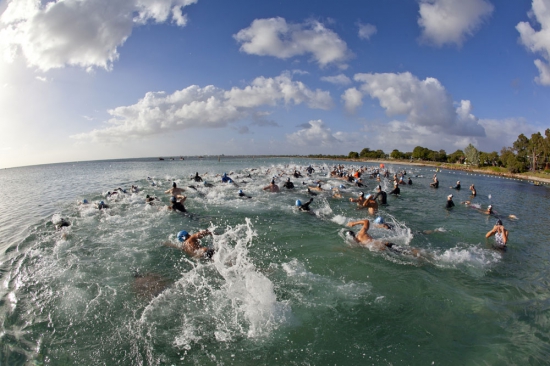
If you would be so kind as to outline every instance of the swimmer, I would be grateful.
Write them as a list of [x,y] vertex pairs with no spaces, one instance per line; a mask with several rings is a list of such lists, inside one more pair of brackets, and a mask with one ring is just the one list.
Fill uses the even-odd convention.
[[204,230],[197,233],[191,235],[186,231],[183,230],[177,233],[177,238],[180,243],[183,243],[181,247],[175,245],[170,242],[166,242],[165,245],[181,249],[191,256],[197,258],[203,257],[206,258],[212,258],[215,249],[211,249],[206,246],[201,246],[199,240],[203,238],[208,235],[212,236],[212,233],[208,230]]
[[380,251],[388,250],[395,253],[410,254],[416,257],[420,257],[421,254],[419,249],[413,248],[404,248],[397,245],[393,243],[388,242],[384,242],[375,239],[368,234],[369,224],[369,219],[359,220],[360,221],[350,222],[346,226],[351,227],[358,225],[363,225],[359,232],[355,233],[351,230],[347,232],[354,240],[354,241],[363,246],[365,246],[372,250],[372,249]]
[[380,204],[387,204],[387,195],[385,191],[384,192],[379,184],[377,187],[377,193],[374,197],[374,201],[378,199]]
[[397,182],[394,183],[394,189],[388,194],[393,195],[400,195],[400,189]]
[[508,238],[508,232],[503,225],[501,220],[499,219],[496,223],[492,230],[491,230],[486,234],[486,238],[488,238],[494,235],[495,237],[495,246],[499,249],[505,249],[506,247],[507,242]]
[[196,174],[192,179],[193,180],[196,182],[202,182],[203,180],[199,175],[199,174],[197,171]]
[[319,191],[323,191],[322,187],[321,189],[321,184],[320,182],[315,186],[310,186],[309,189]]
[[312,204],[313,198],[310,198],[309,201],[303,204],[302,204],[301,200],[296,200],[295,204],[297,208],[301,211],[305,212],[309,212],[310,210],[309,204],[310,206],[311,202]]
[[459,182],[458,180],[455,187],[449,187],[452,189],[460,190],[461,188],[460,180]]
[[131,185],[131,192],[134,193],[138,193],[139,191],[139,190],[138,186],[134,185]]
[[302,177],[301,173],[299,172],[295,169],[293,175],[296,179],[297,178]]
[[446,204],[446,208],[450,208],[455,206],[455,205],[452,199],[453,197],[453,196],[451,193],[447,198]]
[[311,191],[309,187],[307,188],[307,192],[309,195],[316,196],[317,196],[317,193]]
[[314,167],[313,169],[311,165],[309,165],[308,168],[306,168],[307,173],[310,175],[315,171]]
[[224,174],[221,179],[221,182],[224,183],[234,183],[234,181],[226,174],[228,173],[224,173]]
[[246,196],[248,195],[244,194],[242,190],[239,190],[238,192],[238,196],[241,197],[245,197],[251,199],[249,198],[253,198],[250,196]]
[[469,188],[471,192],[472,196],[474,196],[474,198],[477,194],[477,192],[473,183]]
[[412,185],[413,183],[410,177],[408,177],[408,185]]
[[288,189],[292,189],[295,188],[293,182],[291,182],[290,178],[287,178],[287,180],[284,184],[283,187]]
[[376,200],[374,200],[373,195],[370,194],[365,197],[365,200],[362,206],[363,208],[367,208],[370,215],[374,215],[378,210],[378,204]]
[[177,187],[177,186],[176,182],[173,182],[172,186],[173,187],[168,190],[165,191],[165,194],[170,194],[177,199],[183,197],[182,195],[184,191],[183,189]]
[[84,205],[89,204],[88,200],[86,199],[81,200],[83,201],[78,202],[78,205]]
[[383,228],[389,230],[393,230],[394,226],[385,222],[385,221],[382,216],[378,216],[374,221],[374,226],[381,228]]
[[203,184],[204,186],[209,188],[214,186],[214,185],[206,181],[204,181]]
[[55,223],[55,226],[56,230],[59,230],[64,227],[69,227],[71,225],[69,221],[65,220],[64,218],[60,218],[60,220]]
[[364,192],[361,191],[359,194],[359,197],[355,198],[350,198],[349,201],[352,202],[356,202],[358,206],[363,206],[366,200],[364,196]]
[[480,211],[483,213],[488,215],[492,215],[494,214],[493,210],[493,206],[492,205],[488,205],[487,210]]
[[146,195],[146,200],[145,200],[147,204],[153,205],[154,203],[154,201],[159,201],[159,199],[158,198],[154,196]]
[[430,187],[434,188],[438,188],[439,186],[439,181],[436,175],[434,173],[433,181],[430,185]]
[[188,197],[184,196],[178,200],[176,197],[171,197],[170,199],[171,205],[166,207],[168,210],[184,212],[187,212],[183,204],[187,198]]
[[96,208],[98,208],[100,210],[109,208],[109,207],[104,201],[100,201],[97,205],[96,203]]
[[343,197],[340,192],[338,188],[336,187],[332,188],[333,192],[332,198],[338,199],[343,198]]
[[276,186],[274,179],[272,179],[269,185],[263,188],[264,191],[269,191],[275,193],[279,192],[280,190],[278,186],[277,184]]

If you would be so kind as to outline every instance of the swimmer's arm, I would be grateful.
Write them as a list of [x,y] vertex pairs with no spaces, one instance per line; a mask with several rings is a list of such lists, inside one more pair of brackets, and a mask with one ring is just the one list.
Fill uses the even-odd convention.
[[165,194],[170,194],[171,193],[171,189],[169,189],[165,191]]
[[178,249],[183,249],[170,241],[167,241],[163,243],[163,247],[164,246],[170,247]]
[[496,226],[494,226],[492,230],[491,230],[486,234],[486,238],[490,238],[489,237],[494,235],[497,231],[498,230]]
[[212,233],[208,230],[204,230],[202,231],[197,233],[192,236],[194,236],[198,239],[201,239],[208,235],[212,236]]
[[349,227],[351,227],[362,224],[363,225],[369,225],[369,221],[367,220],[360,220],[358,221],[350,222],[346,225]]

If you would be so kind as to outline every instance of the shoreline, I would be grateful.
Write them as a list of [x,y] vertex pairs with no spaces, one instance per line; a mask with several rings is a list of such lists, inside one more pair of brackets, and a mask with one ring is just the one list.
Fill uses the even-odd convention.
[[[518,179],[550,185],[550,178],[543,178],[527,175],[508,173],[494,172],[487,170],[479,169],[468,167],[462,167],[458,165],[449,163],[431,164],[427,162],[414,162],[398,160],[394,160],[378,159],[374,160],[366,159],[332,159],[330,160],[361,162],[380,163],[387,164],[402,165],[419,166],[432,167],[442,169],[462,171],[473,173]],[[316,158],[315,159],[323,160],[324,159]]]

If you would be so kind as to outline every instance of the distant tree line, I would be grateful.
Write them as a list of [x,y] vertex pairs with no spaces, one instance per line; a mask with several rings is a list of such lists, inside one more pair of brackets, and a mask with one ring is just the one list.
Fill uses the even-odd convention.
[[[531,135],[531,138],[527,138],[524,134],[520,134],[512,147],[505,147],[501,150],[500,155],[495,151],[491,152],[485,152],[477,150],[471,143],[463,150],[457,150],[451,154],[447,154],[444,149],[437,151],[419,146],[415,147],[412,152],[402,152],[395,148],[389,155],[380,150],[373,151],[368,148],[364,148],[360,153],[351,151],[346,158],[355,159],[363,158],[368,159],[385,159],[387,158],[405,160],[417,160],[437,162],[465,164],[478,167],[490,166],[507,168],[509,172],[516,173],[525,172],[529,170],[534,172],[543,169],[550,172],[550,129],[545,129],[544,138],[540,132]],[[319,157],[315,156],[310,155],[310,157]]]

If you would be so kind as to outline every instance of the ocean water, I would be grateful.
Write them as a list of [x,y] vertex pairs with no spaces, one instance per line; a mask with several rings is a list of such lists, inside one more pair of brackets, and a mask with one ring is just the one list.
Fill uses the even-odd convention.
[[[542,365],[550,363],[550,263],[548,206],[550,190],[521,181],[452,171],[439,171],[440,189],[428,188],[434,168],[386,165],[391,171],[406,170],[414,185],[401,187],[401,197],[388,197],[388,206],[380,206],[380,214],[396,228],[391,231],[371,227],[372,237],[421,250],[421,258],[401,253],[371,251],[346,239],[347,221],[373,217],[349,202],[361,189],[327,176],[328,169],[337,162],[300,159],[221,158],[166,161],[148,159],[70,163],[0,170],[0,365],[432,365]],[[192,232],[208,228],[215,233],[202,242],[217,250],[212,261],[192,259],[165,242],[177,243],[175,235],[180,229]],[[510,233],[507,252],[492,249],[493,240],[484,237],[497,220],[459,203],[469,199],[469,185],[474,183],[479,194],[471,202],[484,208],[490,203]],[[325,189],[345,184],[344,199],[335,199],[327,192],[318,194],[311,205],[314,215],[296,211],[294,201],[309,199],[303,184],[319,179]],[[317,170],[310,178],[292,179],[298,188],[269,194],[261,189],[275,176],[311,165]],[[183,189],[194,183],[198,189],[187,189],[187,215],[165,210],[169,197],[163,193],[175,180]],[[140,192],[105,200],[105,193],[120,187],[128,190],[132,184],[140,187]],[[195,171],[214,184],[211,189],[189,181]],[[220,183],[216,174],[230,173],[240,187]],[[446,196],[453,192],[456,208],[444,209]],[[54,224],[62,216],[72,225],[57,231]],[[152,207],[144,202],[146,193],[162,200]],[[92,204],[103,199],[111,208],[100,212]],[[377,182],[366,179],[365,193],[373,192]],[[449,189],[459,179],[463,185],[461,192]],[[253,199],[237,197],[239,187]],[[381,185],[389,192],[391,184],[385,179]],[[288,176],[276,177],[280,185]],[[86,198],[91,204],[80,204]]]

